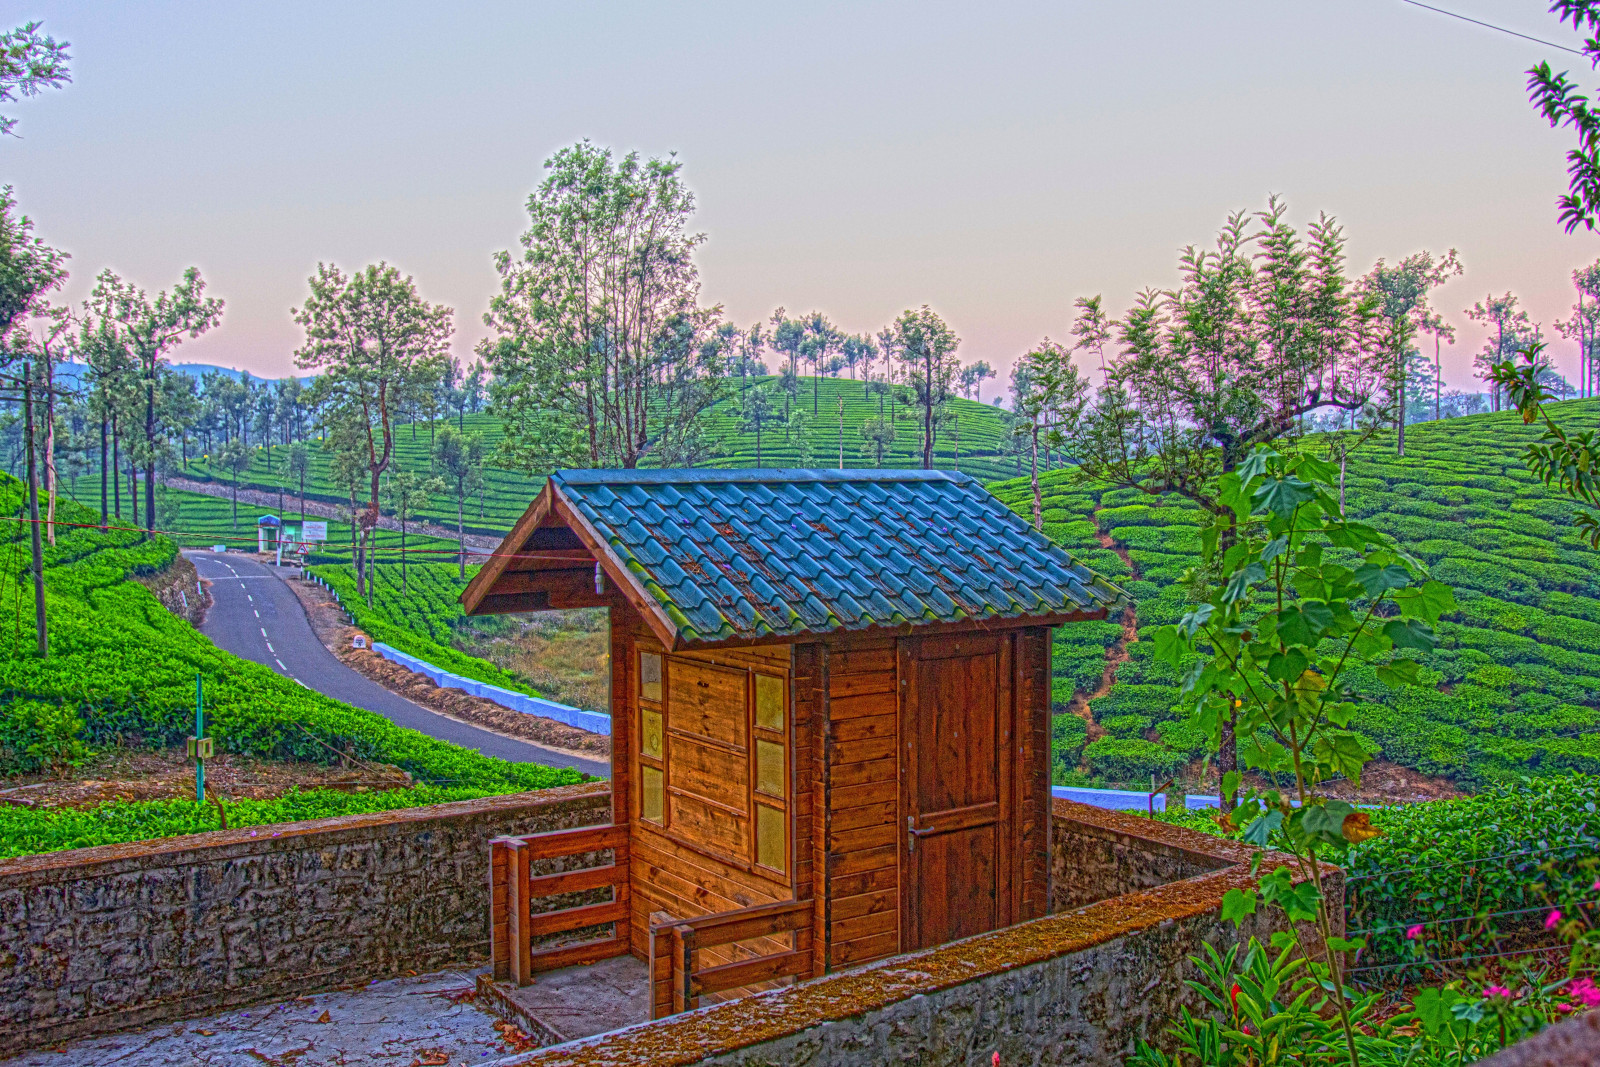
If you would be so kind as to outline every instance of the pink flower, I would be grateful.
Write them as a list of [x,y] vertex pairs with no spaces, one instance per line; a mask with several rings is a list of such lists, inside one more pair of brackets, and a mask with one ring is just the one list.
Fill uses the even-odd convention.
[[992,1061],[993,1067],[1000,1067],[1001,1059],[999,1052],[995,1051],[992,1057]]
[[1596,986],[1592,978],[1584,977],[1571,983],[1568,989],[1568,995],[1574,1001],[1580,1003],[1587,1008],[1592,1008],[1600,1006],[1600,987]]
[[1496,985],[1492,985],[1485,988],[1484,993],[1486,997],[1501,997],[1506,999],[1510,999],[1514,997],[1514,993],[1506,987]]
[[1576,1009],[1571,1004],[1563,1002],[1556,1005],[1556,1011],[1563,1013],[1570,1013]]
[[1562,921],[1562,912],[1558,909],[1553,909],[1546,918],[1544,925],[1547,930],[1552,930]]
[[1590,888],[1596,891],[1600,891],[1600,879],[1597,879]]
[[1407,928],[1405,935],[1408,940],[1417,940],[1421,938],[1425,927],[1421,924],[1417,924]]

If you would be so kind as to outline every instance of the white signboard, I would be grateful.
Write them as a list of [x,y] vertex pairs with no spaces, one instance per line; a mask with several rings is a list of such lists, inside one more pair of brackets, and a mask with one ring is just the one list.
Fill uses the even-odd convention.
[[302,525],[300,540],[308,542],[327,542],[327,521],[305,521]]

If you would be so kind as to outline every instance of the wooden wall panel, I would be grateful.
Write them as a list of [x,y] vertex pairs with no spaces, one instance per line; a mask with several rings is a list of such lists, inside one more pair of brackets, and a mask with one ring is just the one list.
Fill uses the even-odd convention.
[[841,634],[830,641],[826,659],[827,727],[820,758],[826,816],[818,820],[826,899],[821,920],[827,945],[822,949],[829,970],[895,954],[899,949],[899,880],[898,691],[896,643],[892,638],[856,638]]
[[823,974],[827,963],[827,892],[826,877],[828,810],[826,768],[828,648],[820,643],[810,643],[794,646],[792,668],[795,720],[793,765],[794,773],[795,842],[794,846],[796,898],[813,902],[810,943],[813,975]]
[[[807,898],[811,892],[811,834],[802,821],[811,817],[813,800],[802,781],[794,782],[790,796],[795,811],[789,877],[783,878],[749,864],[748,757],[732,746],[746,746],[744,672],[751,667],[789,671],[792,658],[790,645],[671,653],[667,668],[667,707],[670,753],[669,832],[634,818],[631,824],[632,872],[631,942],[636,955],[648,958],[651,915],[689,918],[796,899],[802,884]],[[783,944],[771,938],[702,950],[703,965],[732,962],[759,952],[781,951],[808,939],[788,933]],[[800,685],[791,678],[794,759],[790,760],[797,777],[803,765],[801,754],[812,743]],[[632,619],[625,658],[633,664],[641,641],[651,648],[659,648],[643,621]],[[630,677],[626,700],[629,715],[637,718],[637,700]],[[699,848],[689,837],[705,841]]]

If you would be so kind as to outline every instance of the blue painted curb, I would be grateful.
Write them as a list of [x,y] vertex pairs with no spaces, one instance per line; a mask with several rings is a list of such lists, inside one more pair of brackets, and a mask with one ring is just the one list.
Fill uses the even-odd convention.
[[372,648],[385,658],[428,677],[442,688],[454,688],[491,701],[518,712],[546,717],[592,732],[609,736],[611,732],[611,716],[557,703],[454,674],[380,642],[374,642]]
[[[1132,810],[1149,812],[1151,805],[1150,793],[1133,791],[1052,786],[1052,796],[1111,810]],[[1166,793],[1157,793],[1154,798],[1154,811],[1166,811]]]

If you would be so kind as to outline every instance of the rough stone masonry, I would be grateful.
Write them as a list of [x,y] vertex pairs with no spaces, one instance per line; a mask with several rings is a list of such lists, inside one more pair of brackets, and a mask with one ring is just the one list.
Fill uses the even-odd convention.
[[610,817],[608,784],[592,784],[420,808],[52,853],[0,861],[0,1047],[27,1047],[440,966],[485,956],[488,942],[488,840],[496,835],[534,833],[600,823]]

